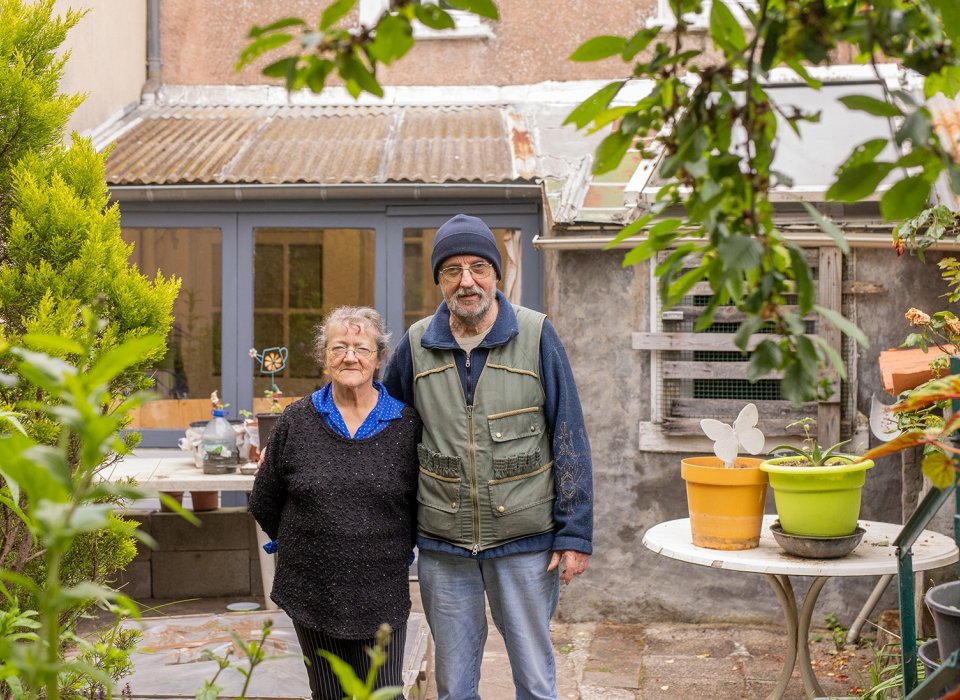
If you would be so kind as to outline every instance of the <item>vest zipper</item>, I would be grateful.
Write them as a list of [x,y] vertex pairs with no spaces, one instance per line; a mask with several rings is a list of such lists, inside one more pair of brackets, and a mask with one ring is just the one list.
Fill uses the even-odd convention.
[[473,395],[472,382],[471,359],[472,351],[466,353],[465,369],[466,371],[466,394],[470,399],[472,404]]
[[478,476],[476,458],[476,444],[473,423],[473,413],[474,407],[470,405],[466,407],[467,427],[469,438],[468,452],[469,456],[471,472],[471,497],[473,520],[474,546],[472,550],[473,555],[478,554],[480,546],[480,525]]

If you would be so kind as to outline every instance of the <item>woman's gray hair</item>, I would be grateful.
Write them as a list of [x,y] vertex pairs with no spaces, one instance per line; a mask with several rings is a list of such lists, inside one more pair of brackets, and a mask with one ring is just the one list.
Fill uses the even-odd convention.
[[316,359],[322,371],[326,369],[326,357],[330,328],[338,325],[359,330],[372,332],[376,343],[377,357],[381,364],[385,362],[387,358],[390,335],[386,328],[385,321],[378,311],[369,307],[340,306],[332,311],[315,330],[315,341],[314,350]]

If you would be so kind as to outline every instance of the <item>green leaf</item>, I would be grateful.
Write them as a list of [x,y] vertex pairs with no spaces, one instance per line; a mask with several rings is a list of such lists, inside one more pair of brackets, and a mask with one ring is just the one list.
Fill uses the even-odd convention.
[[960,65],[949,65],[944,67],[937,73],[931,74],[926,77],[924,81],[924,94],[925,98],[930,98],[938,93],[942,93],[947,97],[951,99],[960,93]]
[[370,53],[379,61],[387,65],[406,54],[414,46],[414,41],[411,26],[409,22],[395,15],[389,14],[383,17],[377,26],[376,36],[369,46]]
[[946,489],[953,485],[956,478],[956,470],[952,459],[951,459],[941,451],[937,451],[926,455],[923,459],[922,464],[922,471],[925,476],[929,478],[933,486],[941,490]]
[[366,688],[357,676],[352,666],[327,650],[322,649],[318,650],[319,655],[327,661],[339,681],[343,691],[347,697],[361,697],[366,695]]
[[247,36],[252,39],[256,39],[264,34],[273,32],[277,30],[295,26],[306,27],[307,23],[303,19],[296,17],[288,17],[276,21],[268,25],[262,26],[255,26],[251,28]]
[[744,50],[747,45],[746,34],[734,15],[724,2],[713,2],[710,15],[710,34],[714,42],[727,53],[736,53]]
[[277,61],[268,65],[262,70],[262,74],[267,77],[278,78],[286,80],[295,71],[300,57],[292,56]]
[[817,224],[820,229],[830,237],[841,251],[845,254],[849,252],[849,245],[841,229],[815,207],[808,202],[803,202],[804,207]]
[[662,28],[661,26],[656,26],[642,29],[627,41],[620,55],[624,61],[631,61],[636,55],[642,51],[659,35]]
[[857,202],[874,193],[881,182],[894,167],[892,163],[884,162],[871,162],[848,167],[842,167],[836,181],[831,185],[826,194],[827,200],[850,202]]
[[836,370],[838,375],[841,380],[846,380],[847,376],[846,368],[842,358],[838,351],[826,340],[819,336],[813,336],[814,341],[826,357],[830,365]]
[[610,102],[615,97],[626,82],[621,80],[607,84],[585,100],[571,111],[564,121],[564,125],[572,123],[580,130],[588,124],[601,112],[606,109]]
[[399,697],[403,690],[403,688],[399,686],[387,686],[374,691],[370,696],[370,700],[392,700],[397,697]]
[[278,34],[271,34],[257,39],[246,46],[242,51],[235,68],[239,70],[251,63],[265,53],[278,49],[294,39],[293,35],[288,33],[280,33]]
[[883,196],[880,203],[881,212],[885,220],[890,221],[909,219],[926,207],[931,193],[931,183],[924,177],[919,175],[906,178],[898,182],[888,191]]
[[625,37],[608,35],[595,36],[582,44],[569,56],[568,60],[579,62],[597,61],[621,54],[625,49],[627,43]]
[[870,348],[870,342],[867,336],[860,328],[836,311],[816,304],[813,309],[844,334],[853,339],[860,345],[865,348]]
[[335,0],[322,13],[319,25],[320,30],[324,31],[328,29],[341,19],[351,12],[356,3],[356,0]]
[[897,117],[903,115],[902,109],[891,103],[874,97],[864,95],[849,95],[837,99],[849,109],[858,111],[862,111],[875,116],[888,117]]
[[782,353],[778,343],[772,340],[764,340],[752,351],[747,370],[747,377],[749,381],[754,382],[763,378],[780,367],[782,360]]
[[943,26],[944,31],[954,44],[954,48],[960,44],[960,4],[955,0],[930,0],[930,4],[937,9],[940,20]]
[[448,4],[457,9],[470,12],[485,18],[493,20],[500,20],[499,13],[495,4],[492,0],[447,0]]
[[601,142],[596,151],[596,158],[591,171],[597,175],[614,170],[620,163],[633,141],[633,133],[627,134],[615,130]]
[[759,242],[750,235],[734,235],[720,241],[715,248],[725,268],[729,270],[743,270],[760,267],[762,250]]
[[604,246],[605,251],[613,248],[626,239],[634,235],[643,229],[655,216],[654,212],[649,212],[635,220],[622,229],[613,240]]
[[85,376],[89,386],[105,385],[123,372],[128,368],[141,362],[152,353],[164,345],[164,339],[158,336],[146,336],[127,341],[120,345],[108,350],[99,357],[95,365],[89,369]]
[[413,5],[416,18],[424,25],[435,30],[444,30],[456,28],[455,21],[451,16],[438,5],[431,3],[425,4],[421,3],[417,3]]
[[33,350],[56,356],[72,355],[78,355],[84,352],[83,346],[78,342],[66,337],[43,334],[25,334],[22,339],[23,344],[29,347]]

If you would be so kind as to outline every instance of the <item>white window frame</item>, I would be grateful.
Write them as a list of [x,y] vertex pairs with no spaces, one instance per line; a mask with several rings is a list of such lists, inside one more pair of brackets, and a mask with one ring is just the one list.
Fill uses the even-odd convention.
[[[477,15],[472,13],[458,10],[448,9],[447,11],[454,21],[455,25],[454,29],[438,31],[425,26],[418,22],[413,23],[414,38],[419,39],[486,39],[493,36],[492,28]],[[360,24],[367,26],[373,26],[383,13],[388,9],[390,0],[360,0],[359,11]],[[421,0],[422,3],[437,4],[438,0]]]
[[[648,21],[648,26],[661,26],[669,30],[676,26],[676,20],[670,0],[658,0],[656,16]],[[720,0],[727,5],[739,23],[746,28],[752,26],[744,8],[757,11],[759,7],[757,0]],[[703,10],[699,13],[687,13],[684,17],[691,30],[704,31],[708,29],[713,0],[702,0]]]

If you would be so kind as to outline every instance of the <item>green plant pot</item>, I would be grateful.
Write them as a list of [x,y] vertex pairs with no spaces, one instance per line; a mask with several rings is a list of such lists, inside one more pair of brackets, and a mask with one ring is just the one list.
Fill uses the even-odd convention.
[[796,457],[784,457],[766,460],[760,464],[760,469],[768,473],[770,486],[773,490],[777,512],[783,531],[788,534],[812,537],[837,537],[851,535],[856,531],[860,511],[862,487],[865,481],[865,471],[875,465],[871,460],[863,460],[849,464],[816,467],[788,465]]

